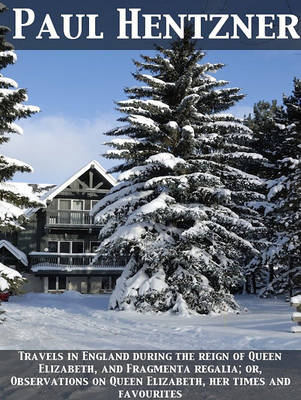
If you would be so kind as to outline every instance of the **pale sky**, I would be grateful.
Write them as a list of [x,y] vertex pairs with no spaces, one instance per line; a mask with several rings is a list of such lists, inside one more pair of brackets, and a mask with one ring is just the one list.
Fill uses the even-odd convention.
[[[35,171],[33,174],[17,174],[14,180],[35,183],[60,183],[92,159],[97,159],[106,169],[114,165],[114,161],[105,160],[101,155],[107,149],[101,144],[110,139],[102,134],[119,123],[115,120],[120,116],[115,110],[114,101],[126,99],[122,88],[135,83],[130,73],[136,71],[131,59],[139,57],[140,51],[19,51],[17,63],[3,71],[4,76],[12,78],[18,82],[20,87],[28,88],[29,103],[40,107],[42,112],[20,123],[24,130],[24,136],[13,135],[9,143],[1,147],[1,153],[7,156],[17,158],[32,165]],[[240,87],[246,96],[231,112],[240,117],[251,112],[253,103],[263,99],[270,100],[275,98],[280,101],[283,93],[291,93],[294,75],[300,78],[301,62],[301,51],[209,51],[203,62],[221,62],[226,64],[225,68],[216,75],[218,78],[230,81],[230,86]]]

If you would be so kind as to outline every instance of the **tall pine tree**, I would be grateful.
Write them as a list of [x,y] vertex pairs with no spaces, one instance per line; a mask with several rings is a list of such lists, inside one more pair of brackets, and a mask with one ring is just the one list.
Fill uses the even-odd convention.
[[273,244],[268,250],[269,262],[276,265],[276,273],[274,278],[269,286],[269,291],[273,293],[285,292],[291,295],[296,291],[301,292],[301,79],[294,79],[294,91],[290,97],[284,96],[283,100],[285,111],[283,117],[278,122],[278,126],[281,132],[281,146],[276,163],[276,175],[274,179],[269,182],[269,192],[268,197],[274,206],[271,215],[274,221],[275,230]]
[[[277,108],[275,102],[271,105],[266,102],[261,102],[255,105],[254,116],[248,119],[247,124],[253,129],[258,140],[258,150],[269,160],[262,172],[266,181],[266,189],[267,201],[264,208],[264,215],[265,223],[269,227],[265,245],[259,257],[255,257],[250,264],[250,268],[269,272],[266,284],[262,291],[263,295],[271,294],[292,293],[296,290],[301,290],[301,260],[300,245],[301,239],[300,235],[301,185],[300,163],[301,145],[301,80],[294,79],[294,90],[291,96],[283,98],[283,106]],[[260,110],[259,115],[255,110]]]
[[257,256],[253,258],[247,266],[245,271],[248,291],[254,293],[265,293],[267,287],[273,280],[275,275],[274,268],[274,263],[270,263],[270,254],[266,249],[270,249],[274,239],[274,233],[277,229],[272,214],[273,205],[269,197],[269,187],[277,176],[277,160],[281,152],[282,140],[282,133],[280,121],[284,119],[284,110],[282,106],[278,106],[276,99],[271,102],[263,101],[254,104],[253,110],[253,114],[249,115],[245,120],[246,125],[253,131],[254,140],[251,145],[254,151],[262,155],[266,161],[262,163],[256,171],[251,171],[266,181],[265,194],[267,199],[262,202],[257,202],[253,205],[259,211],[267,229],[259,239],[257,247],[260,252]]
[[[1,72],[0,77],[0,145],[8,142],[13,133],[22,134],[22,129],[14,122],[19,119],[29,117],[33,114],[39,111],[38,107],[21,104],[28,99],[27,98],[26,90],[22,89],[18,89],[18,84],[12,79],[3,76],[1,71],[8,66],[15,63],[17,59],[16,55],[11,44],[6,42],[5,35],[11,30],[4,26],[0,26],[0,68]],[[36,203],[23,194],[19,192],[13,183],[9,182],[17,172],[31,172],[32,168],[27,164],[0,154],[0,230],[12,229],[20,226],[20,221],[22,214],[22,210],[26,207],[32,206]],[[0,2],[0,14],[8,9]]]
[[111,140],[109,144],[112,148],[105,156],[124,161],[113,170],[120,172],[119,183],[94,209],[96,220],[104,225],[100,232],[101,243],[97,256],[111,259],[126,255],[130,258],[111,297],[110,304],[111,309],[133,309],[143,311],[173,311],[179,313],[194,311],[201,313],[233,311],[240,309],[230,292],[243,282],[243,264],[257,252],[250,240],[262,229],[259,222],[251,223],[257,213],[248,206],[249,202],[262,200],[263,196],[258,192],[262,186],[261,180],[243,171],[246,166],[258,163],[263,157],[250,151],[248,145],[252,138],[251,131],[231,115],[222,113],[243,97],[238,88],[225,88],[228,82],[215,79],[211,74],[222,68],[222,64],[200,63],[205,54],[195,49],[188,30],[184,39],[175,42],[170,50],[159,48],[155,56],[142,56],[142,61],[135,61],[138,71],[133,76],[144,85],[125,89],[129,99],[118,103],[118,110],[126,115],[119,120],[127,124],[106,133],[111,136],[127,136]]

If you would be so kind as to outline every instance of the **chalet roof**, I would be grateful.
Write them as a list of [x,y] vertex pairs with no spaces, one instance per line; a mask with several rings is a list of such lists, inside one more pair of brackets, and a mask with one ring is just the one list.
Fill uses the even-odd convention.
[[26,254],[13,245],[11,242],[4,240],[0,240],[0,249],[4,247],[5,248],[16,258],[21,262],[22,262],[23,265],[28,266],[28,262]]
[[[53,200],[57,195],[65,189],[73,182],[81,176],[87,171],[92,168],[93,168],[99,172],[101,176],[103,176],[112,186],[116,185],[116,181],[114,177],[107,172],[96,160],[93,160],[87,164],[68,179],[59,185],[55,186],[41,196],[40,199],[41,201],[45,202]],[[31,208],[26,211],[25,214],[28,217],[32,216],[39,208]]]
[[116,182],[115,178],[111,175],[107,173],[107,172],[97,161],[93,160],[86,165],[78,171],[68,179],[60,185],[57,186],[51,190],[43,196],[42,196],[41,200],[51,200],[67,187],[74,181],[77,179],[87,171],[92,168],[96,169],[108,182],[114,186]]

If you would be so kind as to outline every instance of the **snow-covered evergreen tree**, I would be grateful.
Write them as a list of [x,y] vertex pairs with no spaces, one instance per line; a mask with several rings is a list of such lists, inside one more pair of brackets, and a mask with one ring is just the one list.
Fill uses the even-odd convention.
[[301,197],[300,188],[300,157],[301,133],[300,80],[295,79],[293,96],[288,97],[284,96],[283,106],[277,106],[275,101],[271,104],[264,102],[257,103],[254,108],[254,116],[250,116],[247,120],[247,124],[253,131],[256,138],[255,147],[268,161],[258,173],[266,179],[266,193],[267,201],[262,204],[263,217],[268,228],[267,235],[262,241],[262,250],[259,255],[252,260],[248,266],[249,272],[256,271],[262,274],[266,273],[266,281],[262,288],[262,295],[288,293],[301,286],[300,271],[301,258],[300,253],[300,201]]
[[291,295],[295,290],[301,290],[301,155],[301,80],[295,78],[293,94],[287,98],[285,95],[283,101],[285,109],[281,118],[276,120],[279,131],[279,143],[281,143],[275,164],[276,169],[273,179],[268,180],[268,199],[272,204],[271,212],[268,214],[271,218],[274,231],[272,242],[265,253],[265,256],[268,263],[273,266],[274,274],[266,292],[275,293],[289,292]]
[[245,124],[252,130],[254,139],[252,143],[252,148],[258,153],[262,155],[266,160],[256,172],[256,175],[268,179],[275,173],[275,164],[277,160],[277,156],[281,146],[281,138],[279,124],[277,121],[280,121],[284,112],[283,107],[278,105],[275,99],[271,103],[266,101],[260,101],[254,104],[253,110],[253,114],[249,115],[245,120]]
[[[0,145],[5,143],[10,139],[10,135],[15,133],[22,134],[22,129],[14,122],[21,118],[26,118],[39,111],[38,107],[21,104],[28,99],[25,89],[18,89],[18,84],[12,79],[3,76],[1,71],[8,66],[15,63],[17,58],[12,46],[5,41],[5,35],[9,32],[9,28],[0,25],[0,121]],[[27,164],[21,161],[10,158],[0,153],[0,230],[15,228],[19,226],[22,209],[33,205],[32,199],[19,192],[17,188],[10,181],[16,172],[31,172],[32,168]],[[5,11],[6,7],[0,3],[0,13]]]
[[281,149],[283,139],[280,121],[284,119],[284,110],[282,106],[278,106],[276,99],[271,102],[263,101],[254,104],[253,110],[253,114],[248,116],[245,120],[245,124],[252,130],[254,138],[252,145],[253,150],[263,156],[265,160],[258,169],[250,171],[266,181],[265,190],[266,200],[262,202],[257,202],[253,203],[253,207],[259,211],[266,227],[264,234],[259,239],[257,246],[260,254],[253,258],[247,266],[245,271],[248,290],[250,293],[265,292],[266,287],[274,280],[274,265],[270,261],[267,251],[273,242],[274,238],[274,233],[277,229],[271,212],[273,208],[273,204],[268,197],[270,182],[277,177],[278,170],[276,165]]
[[205,54],[195,50],[188,30],[184,39],[174,43],[170,50],[159,48],[156,56],[142,56],[142,61],[135,61],[138,71],[133,76],[144,85],[125,89],[129,98],[118,103],[118,110],[126,115],[119,120],[127,124],[106,133],[115,137],[109,144],[112,148],[105,156],[124,161],[113,170],[120,172],[118,184],[93,209],[97,222],[104,225],[100,232],[101,244],[98,252],[99,256],[117,260],[121,256],[128,256],[129,260],[111,297],[110,304],[111,309],[133,309],[143,311],[172,311],[183,314],[193,311],[200,313],[231,311],[240,309],[230,292],[243,282],[243,264],[257,252],[250,240],[263,228],[256,220],[257,213],[248,206],[248,202],[264,200],[259,192],[262,186],[261,180],[243,171],[263,159],[260,155],[250,152],[248,145],[252,138],[251,131],[232,115],[222,113],[243,97],[238,88],[225,88],[228,82],[215,79],[211,74],[222,68],[222,64],[200,63]]

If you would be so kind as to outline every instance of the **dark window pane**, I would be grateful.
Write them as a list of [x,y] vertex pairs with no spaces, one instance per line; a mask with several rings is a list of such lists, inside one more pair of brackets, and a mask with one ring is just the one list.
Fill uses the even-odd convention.
[[90,200],[85,200],[85,210],[90,210],[90,204],[91,204]]
[[56,276],[49,276],[48,279],[48,289],[51,290],[56,290]]
[[58,282],[59,284],[59,289],[62,290],[66,289],[66,276],[59,276],[59,280],[58,278],[59,282]]
[[83,253],[84,251],[84,249],[83,242],[72,242],[72,253]]
[[48,251],[50,252],[57,253],[58,251],[58,242],[56,241],[49,241],[48,244]]
[[70,242],[60,242],[60,253],[70,253]]

